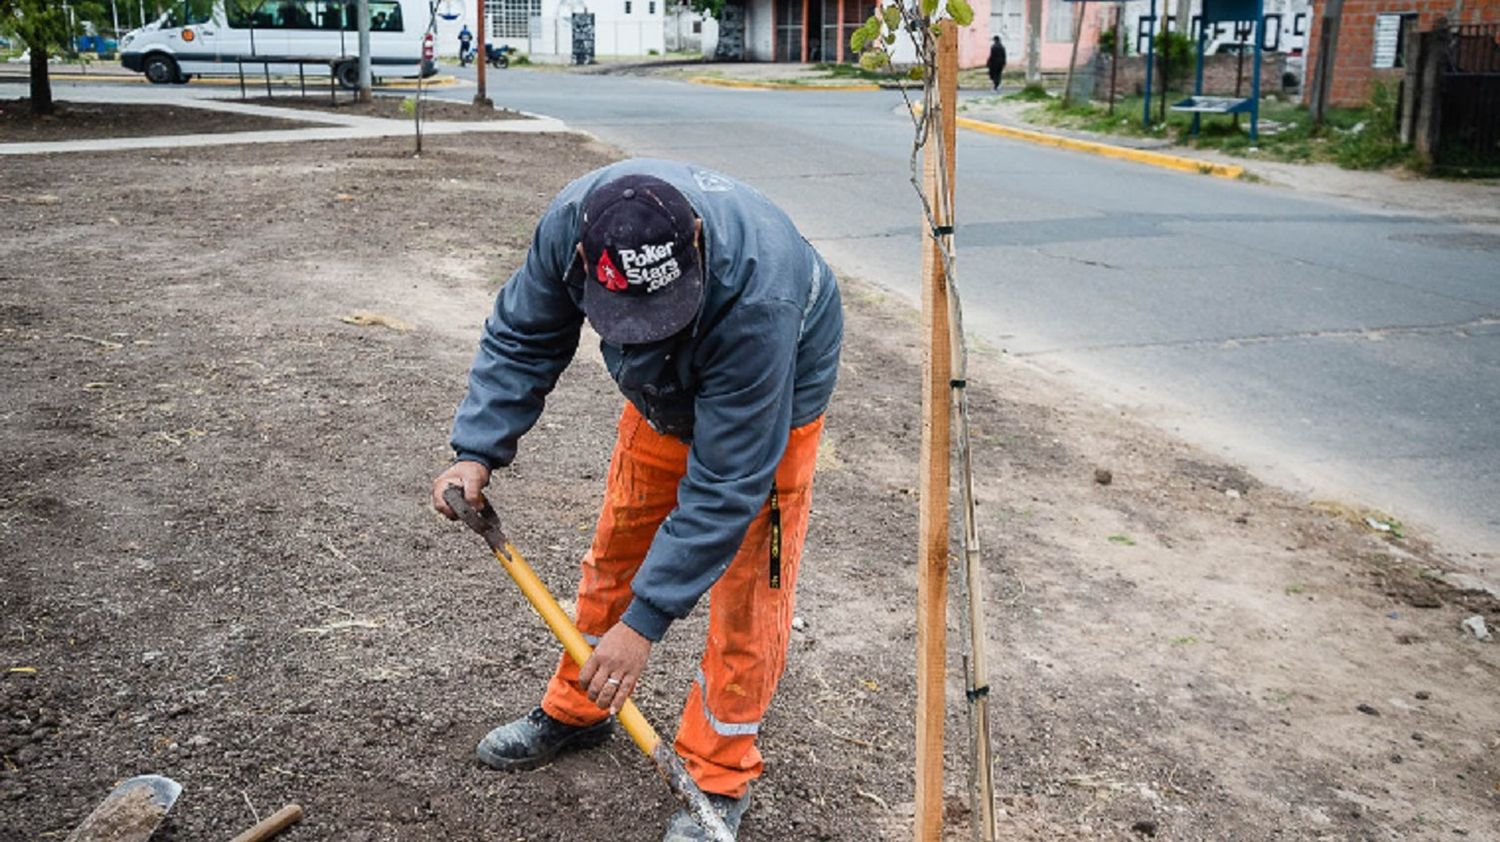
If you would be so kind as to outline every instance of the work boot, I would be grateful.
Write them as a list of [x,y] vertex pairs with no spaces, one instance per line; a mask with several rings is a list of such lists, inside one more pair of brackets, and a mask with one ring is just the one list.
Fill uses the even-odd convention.
[[[750,806],[750,794],[748,788],[746,793],[738,799],[720,794],[707,793],[706,796],[715,810],[722,818],[731,835],[736,836],[741,819]],[[690,812],[685,808],[672,815],[662,842],[697,842],[710,839],[709,835],[693,818]]]
[[479,761],[493,768],[508,771],[530,770],[545,765],[564,750],[597,746],[609,738],[613,730],[613,718],[609,717],[590,726],[572,726],[551,717],[538,707],[522,718],[493,729],[479,742],[476,751]]

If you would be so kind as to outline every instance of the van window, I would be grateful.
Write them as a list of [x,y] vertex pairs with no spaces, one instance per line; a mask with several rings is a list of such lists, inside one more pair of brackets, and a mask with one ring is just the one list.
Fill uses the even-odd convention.
[[[403,31],[403,23],[400,4],[394,0],[370,0],[369,5],[371,16],[371,30],[396,32]],[[357,15],[351,11],[350,18],[351,25],[357,20]]]
[[163,25],[167,28],[171,28],[208,23],[212,18],[212,3],[192,2],[190,0],[170,9],[167,14],[167,19]]

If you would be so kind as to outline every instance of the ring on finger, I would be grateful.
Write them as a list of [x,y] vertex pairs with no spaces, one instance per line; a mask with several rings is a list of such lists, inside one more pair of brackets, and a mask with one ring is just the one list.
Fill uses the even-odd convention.
[[622,683],[621,679],[617,677],[610,677],[604,682],[608,685],[618,685]]

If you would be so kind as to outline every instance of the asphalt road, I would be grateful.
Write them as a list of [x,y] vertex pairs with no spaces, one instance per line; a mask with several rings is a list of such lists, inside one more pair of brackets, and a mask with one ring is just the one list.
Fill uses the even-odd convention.
[[[1270,478],[1307,492],[1385,509],[1419,534],[1434,533],[1472,565],[1500,572],[1500,236],[1441,220],[1395,215],[1345,202],[1309,199],[1289,190],[1190,175],[962,132],[958,155],[958,272],[970,334]],[[912,133],[896,92],[771,92],[718,89],[656,79],[508,70],[489,73],[489,92],[496,104],[556,116],[634,154],[691,159],[745,179],[788,208],[808,237],[839,269],[915,299],[920,283],[917,203],[907,178]],[[466,100],[474,91],[463,87],[442,94]]]
[[[958,273],[969,333],[981,345],[1002,350],[1278,483],[1311,494],[1379,508],[1404,521],[1414,534],[1430,535],[1493,582],[1500,573],[1500,235],[1439,219],[1398,215],[1346,201],[1312,199],[1290,190],[1184,174],[960,131],[958,158]],[[658,79],[510,69],[489,72],[489,93],[497,105],[555,116],[633,154],[689,159],[743,178],[785,206],[809,238],[839,270],[914,299],[920,286],[918,204],[907,177],[912,131],[897,92],[802,92],[729,90]],[[436,96],[467,101],[473,87],[435,90]],[[174,95],[205,95],[189,84]]]

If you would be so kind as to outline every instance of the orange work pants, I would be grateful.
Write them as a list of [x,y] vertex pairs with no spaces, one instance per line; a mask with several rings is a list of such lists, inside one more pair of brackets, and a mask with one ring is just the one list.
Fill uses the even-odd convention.
[[[771,587],[770,505],[762,505],[729,567],[709,591],[709,629],[700,667],[683,709],[675,746],[696,782],[704,791],[738,797],[762,771],[763,761],[754,741],[784,667],[794,607],[797,571],[806,532],[817,448],[823,424],[822,418],[791,431],[775,480],[781,525],[781,566],[779,587]],[[655,432],[633,406],[627,403],[619,423],[603,506],[591,550],[584,556],[575,620],[587,639],[593,644],[618,621],[632,599],[631,582],[664,518],[676,507],[678,485],[686,470],[689,446],[677,438]],[[564,653],[541,704],[550,716],[575,726],[600,722],[604,714],[578,685],[579,667]]]

